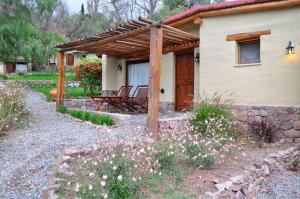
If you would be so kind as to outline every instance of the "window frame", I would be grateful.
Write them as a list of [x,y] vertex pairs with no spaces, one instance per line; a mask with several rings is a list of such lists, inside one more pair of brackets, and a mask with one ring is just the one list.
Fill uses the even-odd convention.
[[[240,65],[245,65],[260,64],[261,62],[261,41],[259,37],[257,38],[256,38],[245,40],[236,41],[237,45],[238,54],[237,55],[237,64]],[[241,46],[240,44],[254,43],[255,42],[259,42],[259,62],[243,63],[241,63]]]

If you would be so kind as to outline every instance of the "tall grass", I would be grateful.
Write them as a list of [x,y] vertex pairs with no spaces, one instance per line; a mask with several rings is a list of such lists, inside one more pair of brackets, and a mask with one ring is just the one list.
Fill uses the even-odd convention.
[[25,116],[27,115],[27,111],[25,107],[25,104],[23,100],[22,91],[19,85],[15,83],[11,82],[6,82],[8,83],[0,83],[0,134],[3,134],[5,130],[6,131],[13,127],[17,127],[23,124]]

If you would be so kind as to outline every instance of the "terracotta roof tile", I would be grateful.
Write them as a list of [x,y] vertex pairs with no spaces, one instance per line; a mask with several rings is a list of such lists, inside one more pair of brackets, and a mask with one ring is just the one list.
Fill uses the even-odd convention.
[[280,1],[278,0],[237,0],[235,1],[231,1],[218,3],[214,3],[212,4],[195,6],[190,9],[184,11],[176,15],[171,16],[164,19],[163,22],[166,24],[168,24],[184,18],[188,17],[197,13],[202,12],[214,10],[229,8],[247,5],[255,4],[273,1]]

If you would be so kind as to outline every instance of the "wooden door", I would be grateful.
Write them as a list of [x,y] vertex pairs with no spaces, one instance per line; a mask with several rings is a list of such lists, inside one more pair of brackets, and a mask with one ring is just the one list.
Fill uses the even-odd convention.
[[67,54],[66,58],[67,57],[66,65],[71,66],[75,65],[74,64],[74,54]]
[[177,55],[176,58],[176,87],[175,96],[176,94],[175,101],[175,110],[178,111],[183,111],[190,107],[193,101],[194,89],[194,55],[192,54],[188,54],[186,55]]

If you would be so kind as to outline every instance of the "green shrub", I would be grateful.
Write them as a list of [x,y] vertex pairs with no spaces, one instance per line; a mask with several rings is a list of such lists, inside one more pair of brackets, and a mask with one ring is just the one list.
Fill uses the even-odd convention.
[[71,116],[72,116],[76,118],[81,119],[82,115],[82,111],[74,110],[72,111],[71,112]]
[[113,119],[109,116],[103,115],[93,114],[89,112],[86,111],[74,110],[70,112],[71,116],[75,117],[76,118],[80,119],[84,121],[89,121],[93,123],[93,124],[100,125],[105,125],[110,126],[114,124],[114,123]]
[[23,99],[22,92],[21,88],[15,83],[9,82],[7,83],[0,83],[0,134],[5,131],[11,128],[12,127],[18,126],[23,124],[26,118],[27,113],[28,113],[25,107],[25,104]]
[[19,76],[24,76],[26,74],[24,72],[18,71],[15,73]]
[[57,110],[59,112],[63,114],[67,113],[67,107],[63,105],[62,105],[58,107]]
[[8,76],[6,74],[2,73],[0,73],[0,80],[7,80],[8,78]]
[[117,148],[109,154],[107,161],[102,161],[100,165],[96,169],[96,175],[99,180],[97,180],[95,186],[93,186],[98,188],[89,192],[97,191],[97,193],[92,193],[93,196],[99,196],[95,198],[103,198],[103,194],[107,194],[108,198],[113,199],[118,199],[123,198],[121,199],[134,198],[140,198],[141,191],[140,190],[140,183],[138,179],[134,180],[131,179],[135,176],[132,170],[134,162],[128,159],[124,156],[122,156],[123,152],[123,149]]
[[215,105],[203,104],[202,105],[198,105],[194,110],[195,114],[190,121],[190,125],[191,125],[193,131],[197,133],[199,132],[206,136],[213,137],[221,135],[222,136],[230,136],[230,137],[235,135],[235,123],[231,114],[223,108]]
[[159,164],[161,169],[168,169],[166,170],[172,169],[176,161],[177,157],[176,152],[174,147],[170,142],[162,141],[157,141],[154,146],[156,153],[154,159],[155,157],[155,161],[157,160]]
[[215,164],[215,159],[214,155],[208,153],[210,151],[208,146],[193,144],[187,144],[186,149],[186,153],[188,157],[189,162],[194,166],[204,168],[208,168]]

